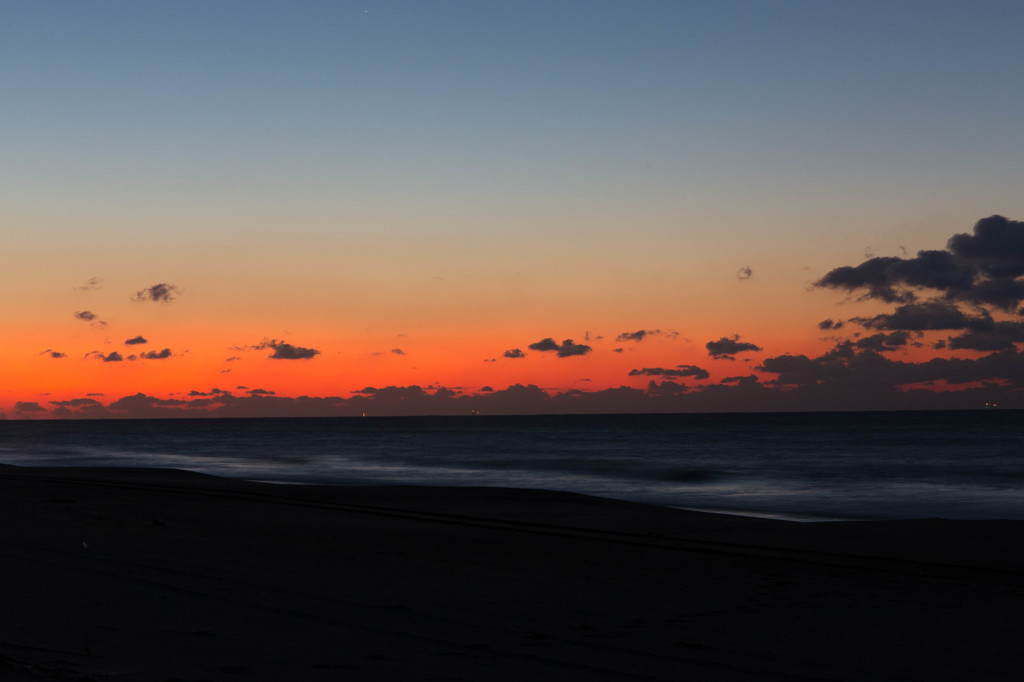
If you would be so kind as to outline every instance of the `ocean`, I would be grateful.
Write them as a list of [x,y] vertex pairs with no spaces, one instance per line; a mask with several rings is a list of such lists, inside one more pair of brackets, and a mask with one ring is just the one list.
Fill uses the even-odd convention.
[[194,419],[0,422],[0,463],[24,466],[150,467],[183,469],[235,478],[295,484],[493,486],[554,489],[690,509],[804,520],[926,518],[1024,520],[1024,411],[927,412],[416,417],[273,419]]

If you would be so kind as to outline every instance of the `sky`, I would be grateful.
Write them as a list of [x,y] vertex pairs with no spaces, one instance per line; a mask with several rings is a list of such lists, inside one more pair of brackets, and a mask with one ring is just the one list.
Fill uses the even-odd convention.
[[0,412],[6,418],[724,411],[1024,407],[1024,182],[1023,5],[1017,2],[386,2],[97,2],[7,2],[0,23]]

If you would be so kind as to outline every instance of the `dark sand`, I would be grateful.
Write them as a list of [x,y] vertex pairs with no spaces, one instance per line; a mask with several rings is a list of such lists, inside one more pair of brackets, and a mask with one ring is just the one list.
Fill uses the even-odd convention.
[[527,680],[1024,680],[1024,523],[947,521],[796,523],[686,512],[560,493],[501,489],[300,487],[245,483],[174,471],[0,468],[2,615],[0,622],[0,680]]

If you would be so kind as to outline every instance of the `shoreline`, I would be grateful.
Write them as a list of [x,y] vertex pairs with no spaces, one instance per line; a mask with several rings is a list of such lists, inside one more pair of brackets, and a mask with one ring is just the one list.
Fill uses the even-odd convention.
[[680,510],[569,493],[501,488],[294,486],[234,480],[175,470],[0,467],[0,508],[4,513],[0,565],[9,587],[0,634],[0,676],[9,679],[233,680],[566,679],[837,679],[1015,679],[1021,666],[1019,613],[1024,609],[1024,522],[918,520],[803,523]]

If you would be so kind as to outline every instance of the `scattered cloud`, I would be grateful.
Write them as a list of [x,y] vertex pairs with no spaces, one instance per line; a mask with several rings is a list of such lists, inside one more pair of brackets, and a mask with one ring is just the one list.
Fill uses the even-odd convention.
[[652,335],[657,335],[662,333],[660,329],[654,330],[639,330],[635,332],[626,332],[619,334],[616,338],[616,342],[634,341],[638,342],[642,341],[645,337]]
[[406,355],[404,351],[400,348],[394,348],[390,350],[391,353],[397,355]]
[[311,359],[315,356],[320,354],[320,351],[316,349],[297,346],[281,341],[270,339],[264,339],[261,343],[251,346],[234,347],[234,350],[256,350],[273,349],[274,352],[268,357],[272,359],[294,360]]
[[159,283],[147,288],[137,291],[132,300],[139,302],[149,301],[170,303],[172,301],[183,292],[175,285],[164,283]]
[[247,392],[251,395],[256,395],[271,396],[275,395],[275,391],[259,388],[249,389]]
[[528,346],[532,350],[544,352],[555,352],[559,358],[584,355],[591,352],[592,348],[589,346],[581,344],[576,344],[570,339],[565,340],[559,345],[550,337],[548,337]]
[[521,349],[517,348],[507,350],[503,352],[503,357],[517,359],[526,357],[526,355]]
[[750,351],[759,351],[763,349],[752,343],[738,341],[741,337],[737,334],[730,338],[726,337],[722,337],[716,341],[710,341],[706,343],[706,348],[710,356],[715,359],[734,359],[732,356],[738,353]]
[[72,316],[82,321],[89,322],[92,326],[103,327],[108,326],[105,321],[98,319],[96,314],[87,310],[82,311],[76,311]]
[[113,351],[107,355],[99,354],[98,355],[102,360],[104,362],[119,362],[124,360],[123,356],[116,351]]
[[671,378],[693,377],[699,380],[707,379],[710,375],[707,371],[697,366],[691,365],[679,365],[675,368],[650,368],[634,369],[629,372],[629,376],[659,376]]
[[840,320],[834,321],[831,319],[827,319],[818,323],[818,328],[821,330],[836,330],[840,329],[844,326],[844,322]]
[[49,401],[52,405],[74,408],[99,405],[101,404],[93,398],[76,398],[72,399],[59,401]]
[[745,266],[738,269],[736,273],[736,278],[741,281],[747,280],[752,278],[753,274],[752,268],[748,266]]
[[1024,281],[1017,279],[1024,274],[1024,223],[994,215],[976,222],[972,234],[963,233],[950,236],[945,250],[921,250],[914,258],[892,257],[872,257],[855,266],[843,266],[830,271],[815,283],[817,287],[843,289],[850,292],[863,291],[862,298],[874,298],[890,303],[912,303],[918,300],[923,289],[940,292],[946,300],[992,306],[1003,311],[1014,311],[1024,300]]
[[15,403],[15,412],[20,415],[27,415],[43,413],[47,412],[46,408],[42,407],[38,402],[19,401]]
[[78,291],[87,291],[102,288],[103,280],[97,277],[91,277],[82,285],[73,288]]
[[905,331],[897,331],[889,333],[879,333],[858,339],[852,343],[858,348],[863,349],[867,349],[879,352],[888,351],[903,348],[909,342],[909,334]]
[[169,348],[165,348],[159,352],[155,351],[151,351],[139,354],[139,359],[149,359],[153,360],[164,359],[172,357],[172,353]]
[[144,344],[148,343],[147,339],[146,339],[140,335],[126,340],[125,339],[124,344],[127,345],[137,345]]

